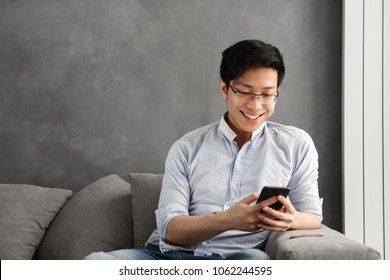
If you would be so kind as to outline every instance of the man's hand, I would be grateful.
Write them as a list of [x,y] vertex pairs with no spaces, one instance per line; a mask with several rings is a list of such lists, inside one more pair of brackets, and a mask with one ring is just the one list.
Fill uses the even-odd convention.
[[253,202],[257,201],[258,197],[258,194],[252,194],[244,198],[229,209],[221,213],[222,214],[226,215],[224,219],[229,229],[233,229],[252,232],[261,229],[261,227],[259,227],[259,223],[262,222],[262,218],[263,214],[260,214],[261,209],[267,206],[272,204],[277,201],[277,197],[272,197],[261,202],[253,205]]
[[312,213],[306,212],[300,212],[296,210],[289,199],[280,195],[276,198],[284,205],[280,210],[275,210],[267,206],[262,208],[263,214],[261,214],[257,227],[265,229],[271,231],[285,231],[289,229],[315,229],[319,228],[321,222],[320,218],[316,215]]

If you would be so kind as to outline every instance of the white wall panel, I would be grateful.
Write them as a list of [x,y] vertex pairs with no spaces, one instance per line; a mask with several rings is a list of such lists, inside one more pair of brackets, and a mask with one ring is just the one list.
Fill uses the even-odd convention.
[[389,259],[388,247],[390,242],[389,233],[389,157],[389,110],[388,81],[389,77],[388,62],[389,58],[388,27],[389,14],[386,0],[366,0],[360,1],[344,0],[344,48],[343,89],[344,93],[343,112],[343,123],[344,205],[344,229],[346,235],[378,250],[384,258]]
[[383,121],[384,135],[383,139],[384,147],[384,174],[383,178],[384,182],[384,222],[385,226],[384,230],[385,242],[385,250],[384,254],[386,259],[390,259],[390,1],[384,1],[384,14],[383,12],[384,17],[383,34],[384,34],[383,53],[383,101],[384,99],[383,114],[384,116]]
[[364,153],[364,178],[365,222],[365,242],[378,249],[383,252],[383,161],[383,139],[382,135],[383,131],[383,99],[382,67],[383,63],[382,50],[383,45],[382,40],[382,0],[366,0],[364,7],[364,84],[363,92],[364,92]]
[[343,220],[344,233],[357,241],[364,242],[364,229],[363,194],[363,125],[363,11],[363,0],[351,1],[346,0],[344,2],[343,59],[343,144],[344,198],[344,222]]

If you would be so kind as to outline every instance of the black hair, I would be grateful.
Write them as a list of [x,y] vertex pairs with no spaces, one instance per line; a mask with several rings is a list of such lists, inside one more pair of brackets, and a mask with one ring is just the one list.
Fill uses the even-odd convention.
[[259,40],[243,40],[231,46],[223,51],[220,69],[220,77],[229,88],[229,82],[240,77],[241,74],[250,67],[268,67],[276,70],[278,74],[278,88],[283,80],[285,73],[285,68],[282,54],[279,52],[278,48]]

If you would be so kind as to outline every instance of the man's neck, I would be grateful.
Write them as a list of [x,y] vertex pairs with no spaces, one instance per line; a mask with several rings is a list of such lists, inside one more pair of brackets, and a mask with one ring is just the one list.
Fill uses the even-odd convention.
[[241,134],[237,134],[236,138],[234,140],[239,148],[240,149],[241,149],[243,145],[249,141],[252,137],[252,133],[239,133]]
[[236,136],[234,139],[234,140],[239,148],[240,149],[241,149],[243,145],[251,139],[252,135],[252,133],[250,132],[240,131],[236,131],[234,128],[234,124],[233,126],[230,120],[229,121],[228,113],[225,113],[224,118],[226,122],[233,131],[235,132]]

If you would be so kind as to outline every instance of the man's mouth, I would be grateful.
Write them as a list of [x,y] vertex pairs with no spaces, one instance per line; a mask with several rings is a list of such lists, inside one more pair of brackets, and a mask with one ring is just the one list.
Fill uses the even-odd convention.
[[251,120],[255,120],[261,116],[262,114],[257,115],[253,115],[245,113],[246,112],[241,111],[242,114],[247,118]]

